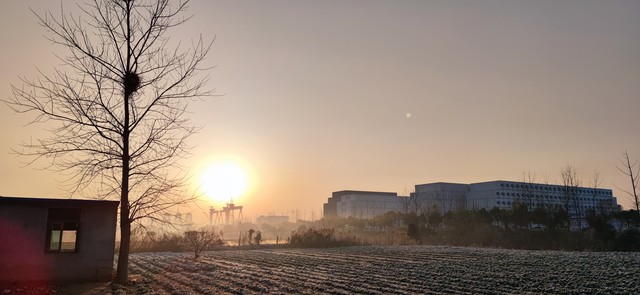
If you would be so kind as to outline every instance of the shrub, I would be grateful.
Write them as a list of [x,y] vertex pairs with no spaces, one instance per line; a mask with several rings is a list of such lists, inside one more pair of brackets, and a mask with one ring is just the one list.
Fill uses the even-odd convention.
[[294,247],[312,248],[317,247],[333,247],[355,245],[361,245],[363,243],[351,235],[336,235],[334,228],[324,228],[320,229],[312,229],[300,230],[293,232],[289,240],[289,244]]
[[622,232],[617,239],[616,244],[616,249],[620,251],[640,251],[640,228],[631,228]]
[[170,233],[163,233],[161,236],[154,232],[145,232],[147,233],[142,233],[132,236],[130,253],[143,252],[180,252],[185,250],[184,245],[182,242],[182,237],[176,234]]
[[184,233],[184,239],[183,241],[187,247],[191,249],[194,253],[194,259],[197,259],[202,251],[206,248],[212,246],[218,246],[223,244],[220,234],[216,233],[213,228],[203,228],[199,230],[188,231]]
[[417,241],[421,240],[420,239],[420,232],[417,225],[413,223],[409,223],[411,224],[408,224],[407,236]]

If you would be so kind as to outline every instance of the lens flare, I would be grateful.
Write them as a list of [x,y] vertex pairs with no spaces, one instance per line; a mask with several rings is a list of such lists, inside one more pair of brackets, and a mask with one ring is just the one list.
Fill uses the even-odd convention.
[[241,165],[232,161],[226,160],[224,161],[215,161],[208,165],[201,175],[201,187],[204,193],[211,199],[217,201],[228,201],[231,199],[238,198],[246,192],[249,186],[249,181],[247,172]]

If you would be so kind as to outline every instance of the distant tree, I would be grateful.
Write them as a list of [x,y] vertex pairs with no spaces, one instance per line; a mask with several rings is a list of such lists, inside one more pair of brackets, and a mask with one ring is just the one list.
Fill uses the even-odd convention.
[[171,48],[168,36],[170,29],[182,24],[189,18],[182,16],[189,1],[149,0],[89,0],[81,6],[82,18],[61,12],[57,17],[51,13],[37,15],[39,22],[48,32],[50,41],[68,50],[69,55],[59,58],[62,64],[50,75],[40,72],[40,77],[34,80],[22,79],[23,87],[12,86],[13,96],[5,101],[15,112],[35,114],[34,123],[47,122],[51,137],[23,144],[18,154],[32,157],[32,163],[38,160],[48,160],[53,168],[67,173],[74,184],[70,189],[72,193],[102,198],[118,198],[120,202],[120,244],[115,282],[126,283],[128,276],[128,263],[132,222],[144,218],[150,218],[162,222],[159,214],[172,207],[186,202],[184,193],[180,192],[185,180],[184,174],[177,169],[179,160],[188,153],[187,140],[196,130],[185,117],[188,100],[211,94],[204,88],[207,77],[197,78],[210,46],[198,39],[188,51],[177,47]]
[[484,208],[482,208],[474,212],[476,213],[476,220],[480,223],[484,224],[491,225],[493,218],[488,210]]
[[505,210],[498,207],[494,207],[489,210],[489,213],[498,226],[503,226],[505,230],[508,229],[509,219],[508,214]]
[[401,216],[399,215],[403,214],[395,211],[390,211],[380,215],[376,216],[375,215],[374,220],[377,224],[379,226],[384,229],[384,228],[393,227],[398,221],[402,220]]
[[529,228],[530,220],[529,212],[527,204],[519,201],[515,201],[512,205],[512,213],[511,211],[512,216],[511,220],[512,220],[514,224],[518,229],[522,229]]
[[430,211],[428,214],[428,225],[432,228],[439,228],[443,220],[443,217],[439,210],[436,207],[435,210]]
[[523,172],[523,184],[520,190],[520,194],[522,197],[518,200],[527,206],[527,210],[532,211],[535,207],[534,196],[535,196],[534,192],[535,174],[533,174],[529,171],[530,172]]
[[249,229],[248,232],[248,241],[249,245],[252,245],[253,241],[252,242],[253,238],[253,234],[255,233],[255,230],[253,229]]
[[629,177],[630,181],[631,190],[618,188],[630,196],[631,199],[636,208],[635,207],[636,212],[640,212],[640,199],[638,189],[640,173],[640,165],[638,165],[638,160],[631,160],[629,155],[626,149],[619,164],[615,166],[620,172]]
[[624,211],[614,212],[613,217],[621,222],[623,230],[624,229],[628,229],[634,227],[640,227],[640,214],[635,210],[622,210]]
[[246,234],[242,231],[239,232],[238,241],[238,246],[241,246],[246,244]]
[[222,245],[222,240],[220,235],[212,228],[205,228],[198,230],[188,231],[184,233],[184,240],[186,245],[193,250],[194,254],[194,259],[200,258],[200,253],[205,249],[210,246],[217,245]]
[[577,175],[577,171],[574,166],[568,164],[561,169],[561,176],[562,186],[561,191],[563,199],[564,209],[569,215],[569,217],[575,217],[578,228],[582,228],[582,223],[584,214],[579,197],[579,189],[581,182]]
[[260,231],[257,231],[255,236],[254,239],[255,244],[259,246],[262,240],[262,236]]
[[531,213],[531,220],[535,225],[542,226],[546,223],[549,217],[548,210],[542,205],[538,205]]
[[[602,180],[600,174],[598,170],[594,170],[594,172],[591,183],[591,187],[593,188],[592,193],[591,207],[595,209],[598,205],[597,198],[597,190],[600,188]],[[603,214],[606,212],[601,212],[599,213]]]
[[406,197],[402,199],[402,212],[404,216],[404,223],[409,224],[413,223],[417,225],[420,225],[422,221],[420,215],[423,210],[423,200],[417,192],[413,192],[415,193],[411,193],[412,197],[406,198]]
[[591,211],[586,217],[588,223],[590,228],[595,231],[595,238],[601,242],[606,243],[612,241],[615,237],[615,229],[609,222],[609,216],[604,214],[599,214],[595,211]]
[[617,239],[617,243],[616,250],[621,251],[640,251],[640,228],[630,228],[623,231]]
[[551,206],[547,208],[547,216],[546,220],[544,224],[546,231],[551,232],[555,232],[561,229],[567,228],[570,224],[570,218],[568,213],[563,207],[559,206]]
[[416,224],[412,223],[410,224],[408,224],[407,235],[408,237],[417,241],[421,240],[420,239],[420,232],[419,228]]
[[406,197],[402,199],[402,209],[405,214],[410,215],[416,216],[422,211],[423,205],[423,199],[418,197],[418,194],[419,193],[415,192],[413,197],[407,198]]

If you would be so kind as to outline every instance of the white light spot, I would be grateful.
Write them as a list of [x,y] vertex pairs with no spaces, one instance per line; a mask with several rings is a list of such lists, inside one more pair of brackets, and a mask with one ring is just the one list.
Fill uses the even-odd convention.
[[412,117],[412,113],[408,112],[407,114],[406,112],[406,118],[411,118]]

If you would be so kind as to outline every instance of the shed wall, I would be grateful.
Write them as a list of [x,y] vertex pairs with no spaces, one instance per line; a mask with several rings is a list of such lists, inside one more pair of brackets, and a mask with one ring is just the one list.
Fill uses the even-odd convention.
[[1,237],[0,249],[0,283],[4,284],[8,283],[42,281],[110,281],[113,268],[117,206],[117,202],[107,206],[103,204],[93,205],[86,203],[81,204],[61,205],[57,204],[56,207],[75,208],[80,208],[80,223],[77,240],[77,253],[45,253],[46,244],[48,207],[39,205],[8,204],[0,204],[0,233]]

